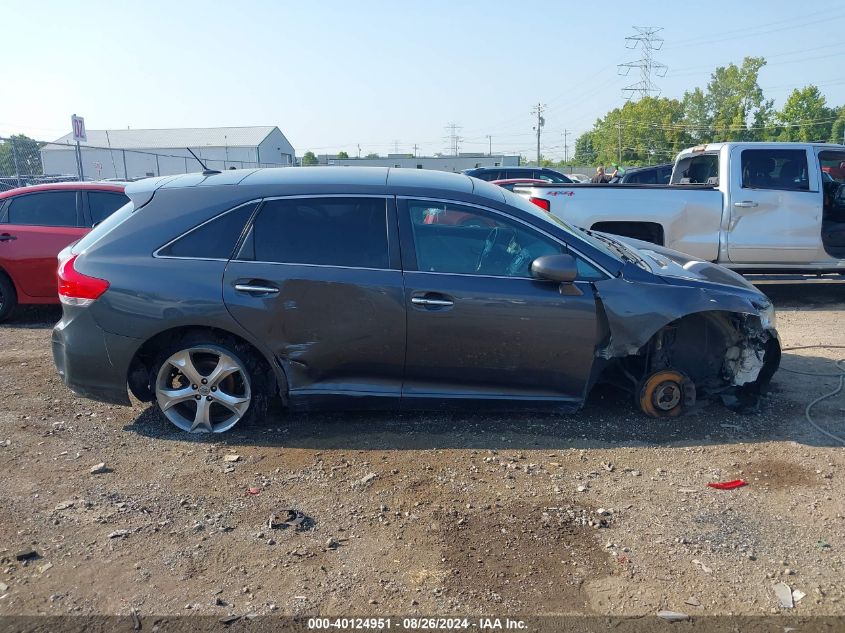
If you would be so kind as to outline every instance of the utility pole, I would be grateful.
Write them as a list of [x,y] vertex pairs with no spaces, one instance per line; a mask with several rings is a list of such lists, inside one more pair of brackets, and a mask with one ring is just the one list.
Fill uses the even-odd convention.
[[532,111],[532,115],[536,114],[537,118],[537,123],[535,128],[537,135],[537,166],[540,166],[541,154],[540,150],[541,134],[541,130],[545,123],[545,120],[542,114],[547,105],[538,102],[538,103]]
[[360,144],[357,144],[357,156],[359,160],[361,157],[361,148]]
[[631,49],[640,48],[642,52],[640,60],[624,63],[618,65],[618,74],[627,76],[632,68],[640,69],[640,81],[623,88],[623,93],[627,93],[627,100],[631,100],[635,95],[639,98],[659,95],[660,91],[653,82],[652,75],[664,77],[668,69],[666,65],[654,60],[653,51],[660,50],[664,42],[662,38],[657,36],[663,27],[634,27],[637,34],[626,38],[626,48]]
[[459,125],[453,122],[451,122],[444,128],[449,132],[450,150],[453,156],[458,156],[459,150],[459,143],[464,139],[458,135],[458,131],[462,129]]
[[414,153],[413,154],[415,158],[417,156],[417,152],[419,148],[418,144],[415,143],[413,146]]
[[622,115],[620,110],[618,122],[618,164],[621,165],[622,161]]
[[564,129],[563,133],[564,139],[564,162],[568,162],[568,145],[567,140],[569,133],[567,129]]
[[394,153],[398,154],[399,152],[399,142],[398,140],[394,140]]
[[486,135],[487,140],[488,138],[489,143],[489,147],[488,156],[492,156],[492,135]]

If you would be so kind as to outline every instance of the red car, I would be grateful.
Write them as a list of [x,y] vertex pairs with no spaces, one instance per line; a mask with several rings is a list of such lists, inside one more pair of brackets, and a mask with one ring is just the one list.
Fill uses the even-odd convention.
[[130,200],[124,195],[124,184],[74,182],[29,186],[0,193],[0,322],[8,318],[18,304],[53,304],[59,302],[56,273],[58,253],[67,245],[81,238],[93,227]]
[[[433,206],[432,208],[425,211],[424,224],[441,224],[457,226],[480,227],[492,227],[496,225],[492,220],[486,219],[482,220],[478,215],[461,212]],[[524,178],[515,178],[490,181],[491,183],[513,191],[513,188],[517,185],[548,184],[549,180],[544,180]]]

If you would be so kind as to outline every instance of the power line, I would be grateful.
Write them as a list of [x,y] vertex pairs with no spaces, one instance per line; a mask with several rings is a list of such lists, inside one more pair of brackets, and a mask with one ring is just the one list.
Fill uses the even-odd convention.
[[652,76],[664,77],[668,69],[666,65],[656,61],[653,57],[653,51],[660,50],[664,42],[663,38],[657,36],[658,32],[663,31],[662,27],[633,27],[637,34],[626,38],[626,48],[632,49],[640,48],[643,54],[639,60],[618,65],[618,73],[626,77],[632,68],[640,69],[640,81],[622,89],[624,93],[628,93],[627,99],[629,100],[637,95],[641,98],[660,94],[660,90],[655,86]]

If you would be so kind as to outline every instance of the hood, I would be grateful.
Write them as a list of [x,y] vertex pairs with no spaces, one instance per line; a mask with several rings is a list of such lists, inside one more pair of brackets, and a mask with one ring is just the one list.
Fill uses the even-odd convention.
[[625,237],[611,236],[626,246],[635,250],[636,254],[645,259],[654,274],[664,278],[669,283],[677,283],[683,280],[732,287],[761,294],[759,290],[755,287],[742,276],[722,266],[698,259],[677,251],[647,242]]

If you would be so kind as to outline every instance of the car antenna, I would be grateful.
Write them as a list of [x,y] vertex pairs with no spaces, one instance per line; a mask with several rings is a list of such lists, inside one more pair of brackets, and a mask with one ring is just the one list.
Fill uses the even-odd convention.
[[206,176],[213,175],[222,173],[218,170],[209,169],[191,149],[186,147],[187,150],[203,168],[202,174]]

